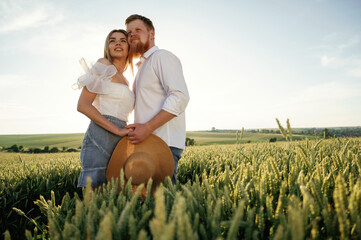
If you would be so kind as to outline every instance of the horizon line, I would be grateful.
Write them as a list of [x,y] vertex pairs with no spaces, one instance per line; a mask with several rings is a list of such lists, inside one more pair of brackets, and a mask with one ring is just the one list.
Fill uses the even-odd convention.
[[[85,134],[85,132],[59,132],[55,133],[0,133],[0,136],[17,135],[42,135],[61,134]],[[291,129],[323,129],[328,128],[326,129],[339,128],[361,128],[361,124],[360,126],[344,126],[324,127],[298,127],[292,128],[291,126]],[[221,129],[223,128],[215,128],[214,130],[210,129],[204,130],[186,130],[186,132],[190,132],[219,131],[241,131],[242,129],[243,128],[238,129],[228,128]],[[244,131],[249,130],[263,130],[261,129],[268,130],[270,129],[275,130],[279,130],[279,128],[275,127],[273,128],[245,128]]]

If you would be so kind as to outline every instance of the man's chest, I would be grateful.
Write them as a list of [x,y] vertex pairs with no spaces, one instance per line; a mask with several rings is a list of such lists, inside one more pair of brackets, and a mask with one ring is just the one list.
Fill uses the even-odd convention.
[[157,91],[161,89],[163,90],[162,82],[161,79],[161,75],[158,70],[158,69],[154,67],[151,63],[146,62],[142,67],[137,74],[135,81],[137,90],[138,89],[147,89]]

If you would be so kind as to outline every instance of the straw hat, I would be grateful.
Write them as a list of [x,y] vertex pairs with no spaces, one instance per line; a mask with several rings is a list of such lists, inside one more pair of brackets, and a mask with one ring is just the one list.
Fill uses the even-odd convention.
[[[132,185],[138,186],[143,183],[146,184],[151,177],[153,181],[152,188],[152,192],[154,191],[155,187],[164,182],[164,180],[167,176],[172,177],[174,170],[174,162],[171,150],[163,140],[157,136],[152,134],[142,142],[138,144],[131,144],[127,136],[120,140],[115,148],[112,155],[107,169],[106,176],[108,183],[113,178],[119,178],[121,169],[124,171],[125,182],[132,178]],[[133,188],[133,190],[137,188]]]

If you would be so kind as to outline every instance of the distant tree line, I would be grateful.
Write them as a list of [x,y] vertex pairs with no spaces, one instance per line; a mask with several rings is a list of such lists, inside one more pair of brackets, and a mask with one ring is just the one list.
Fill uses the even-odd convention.
[[22,145],[18,146],[16,145],[18,144],[15,144],[10,147],[4,147],[0,150],[3,151],[9,152],[24,153],[49,153],[68,152],[77,152],[82,148],[80,147],[77,149],[73,148],[69,148],[64,146],[60,149],[58,147],[54,147],[50,148],[49,146],[45,146],[43,149],[39,148],[24,148]]
[[311,135],[315,135],[326,138],[333,137],[360,137],[361,135],[361,127],[342,127],[338,128],[313,128],[303,129],[296,133],[300,134]]
[[[73,148],[69,148],[64,146],[62,148],[54,147],[50,148],[49,146],[45,146],[42,150],[42,148],[35,147],[37,148],[25,148],[21,145],[19,146],[16,144],[15,144],[10,147],[0,147],[0,151],[10,152],[21,153],[49,153],[68,152],[79,152],[81,148],[81,146],[78,147],[78,149]],[[186,146],[192,146],[196,145],[196,141],[194,139],[190,138],[187,137],[185,143]]]
[[[332,127],[330,128],[292,128],[292,130],[293,134],[302,135],[311,135],[315,136],[316,135],[320,137],[325,137],[325,131],[326,133],[326,138],[333,137],[360,137],[361,135],[361,127]],[[280,130],[278,129],[245,129],[244,132],[253,133],[277,134],[281,134]],[[228,133],[235,133],[240,130],[230,129],[218,129],[212,128],[211,132]]]
[[269,141],[270,142],[276,142],[277,140],[277,138],[275,136],[274,138],[270,138]]
[[194,146],[196,143],[194,139],[187,137],[186,138],[185,145],[188,146]]

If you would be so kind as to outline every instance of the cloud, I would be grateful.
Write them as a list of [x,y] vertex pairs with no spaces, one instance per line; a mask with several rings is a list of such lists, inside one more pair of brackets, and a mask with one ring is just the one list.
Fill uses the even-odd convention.
[[26,30],[30,28],[36,28],[48,25],[52,25],[56,24],[60,22],[64,19],[64,15],[58,10],[53,6],[47,3],[39,3],[34,5],[29,5],[29,3],[21,0],[15,1],[5,1],[0,2],[0,12],[2,13],[2,17],[0,21],[0,34],[3,34],[11,32]]
[[360,78],[361,78],[361,66],[358,68],[356,68],[349,71],[349,75],[353,77]]
[[343,82],[329,82],[327,83],[311,86],[299,92],[299,94],[293,100],[293,102],[301,102],[299,103],[308,102],[315,102],[335,100],[340,100],[349,99],[355,97],[361,97],[361,92],[358,90],[361,88],[360,84],[347,84]]
[[328,36],[326,40],[327,44],[325,44],[323,48],[318,48],[324,53],[319,55],[320,63],[323,67],[337,69],[343,72],[345,76],[352,77],[361,78],[361,59],[360,55],[361,45],[360,36],[356,35],[347,37],[338,35],[332,35],[332,37]]
[[347,50],[345,49],[351,48],[358,45],[360,42],[360,37],[358,36],[353,36],[344,43],[339,46],[339,49],[342,51]]
[[344,72],[345,76],[356,78],[361,78],[361,58],[354,56],[343,56],[341,55],[337,57],[331,57],[326,55],[321,57],[320,61],[322,66],[326,68],[329,68],[338,69]]
[[24,43],[15,45],[16,50],[22,49],[35,55],[40,55],[52,57],[56,56],[58,58],[69,58],[69,56],[74,56],[86,57],[92,59],[101,57],[103,52],[103,44],[109,29],[105,26],[96,24],[91,24],[83,22],[79,22],[75,23],[68,23],[62,24],[55,29],[52,28],[42,31],[35,35],[31,35]]
[[103,47],[106,36],[111,29],[109,26],[96,23],[79,21],[75,22],[70,22],[64,21],[57,24],[56,28],[50,26],[37,29],[36,34],[28,34],[25,41],[21,38],[12,38],[12,40],[0,45],[0,51],[11,53],[25,53],[29,56],[38,57],[36,56],[46,57],[49,59],[66,59],[77,62],[82,57],[91,60],[96,60],[103,55]]
[[336,58],[335,57],[323,56],[321,58],[321,64],[322,66],[327,67],[331,65],[333,63],[331,62],[335,62]]
[[21,37],[13,37],[0,46],[0,50],[9,53],[28,53],[35,57],[38,56],[54,58],[67,59],[71,56],[75,58],[84,57],[95,60],[103,55],[103,45],[107,34],[112,29],[109,25],[88,21],[66,21],[64,14],[64,10],[60,9],[52,3],[41,0],[28,1],[24,0],[0,0],[0,36],[12,33],[20,33],[29,29],[33,30],[26,35],[26,41]]

